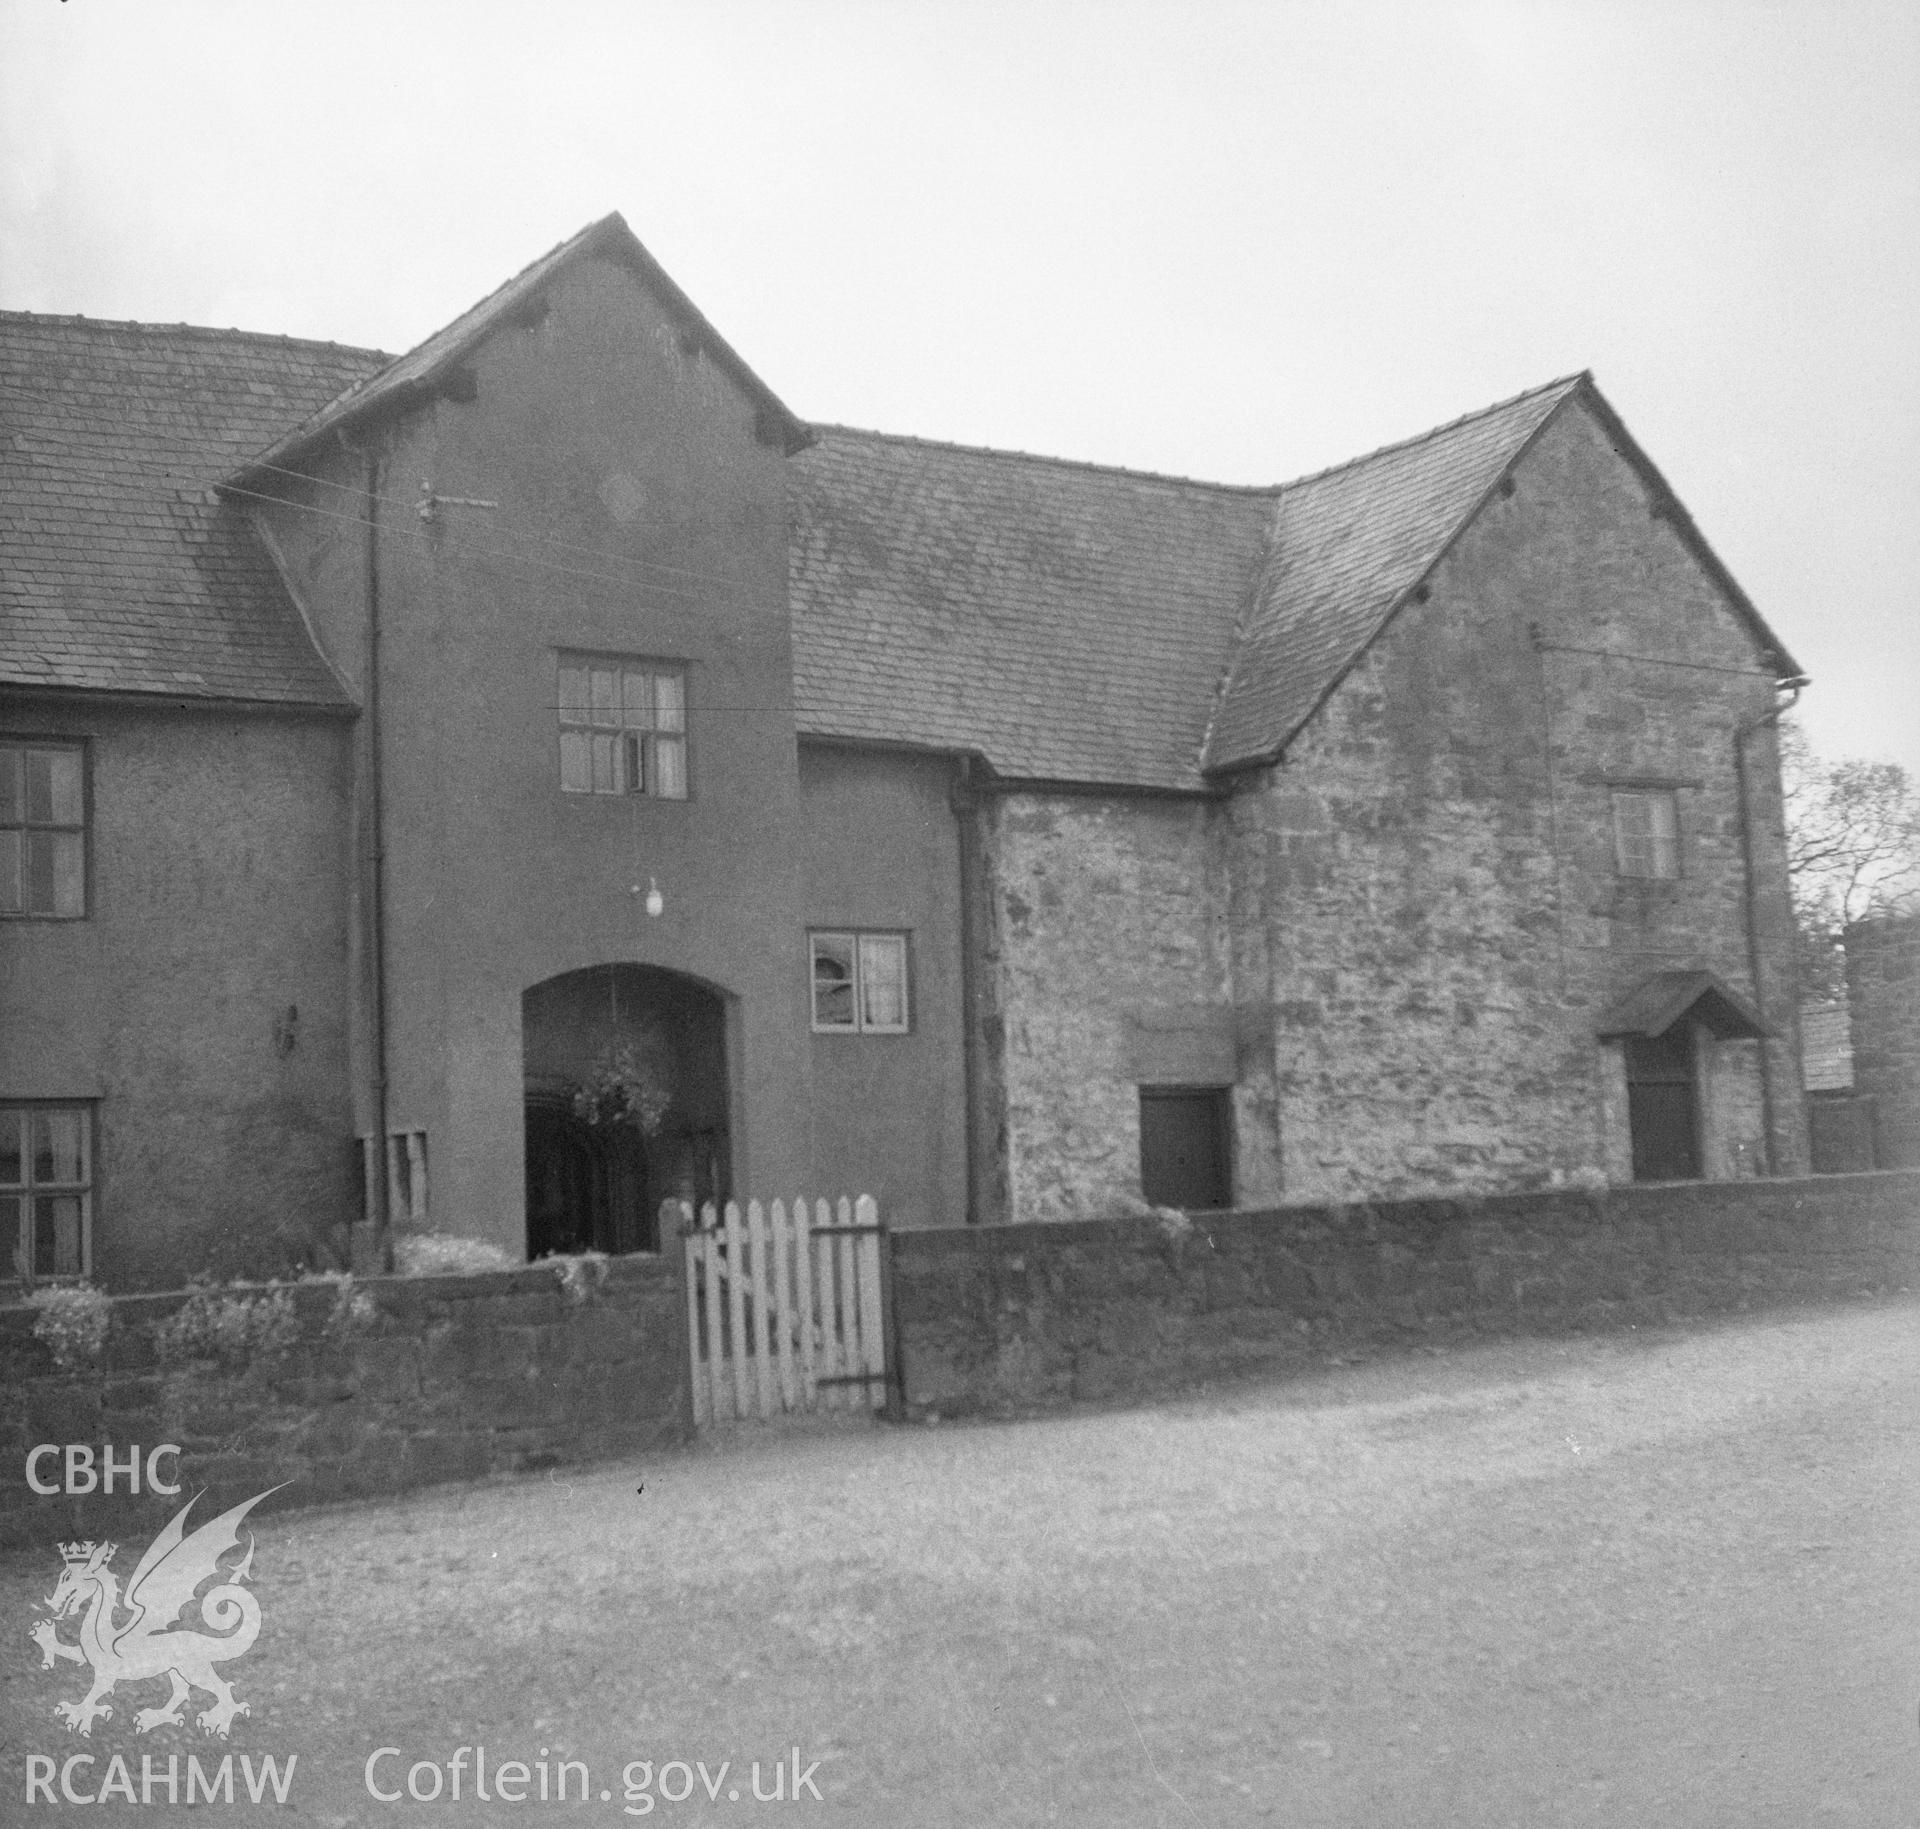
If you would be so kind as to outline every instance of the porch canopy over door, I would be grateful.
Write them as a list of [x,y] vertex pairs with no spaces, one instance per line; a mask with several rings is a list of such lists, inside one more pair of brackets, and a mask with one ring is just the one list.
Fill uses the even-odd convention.
[[1695,1180],[1704,1172],[1699,1093],[1693,1059],[1694,1034],[1697,1027],[1721,1039],[1763,1039],[1773,1033],[1752,1006],[1709,970],[1662,971],[1645,977],[1605,1012],[1596,1028],[1600,1039],[1624,1043],[1633,1173],[1636,1181]]

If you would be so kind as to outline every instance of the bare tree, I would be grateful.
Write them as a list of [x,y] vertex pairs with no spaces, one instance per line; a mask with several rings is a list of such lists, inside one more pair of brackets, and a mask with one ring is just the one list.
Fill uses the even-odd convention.
[[1788,864],[1795,905],[1802,995],[1811,997],[1838,998],[1845,984],[1841,937],[1846,926],[1867,916],[1911,908],[1920,902],[1920,793],[1903,767],[1891,761],[1850,758],[1828,764],[1814,753],[1802,730],[1790,720],[1781,725],[1781,760],[1787,824]]

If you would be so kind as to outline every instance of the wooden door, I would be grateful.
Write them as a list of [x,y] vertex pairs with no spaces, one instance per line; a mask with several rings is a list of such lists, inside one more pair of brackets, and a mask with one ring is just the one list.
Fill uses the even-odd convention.
[[1223,1087],[1181,1088],[1140,1088],[1141,1174],[1143,1196],[1153,1205],[1187,1209],[1220,1209],[1231,1205],[1230,1090]]
[[1633,1174],[1636,1181],[1697,1180],[1702,1174],[1698,1101],[1690,1025],[1681,1022],[1658,1037],[1629,1037],[1626,1055]]

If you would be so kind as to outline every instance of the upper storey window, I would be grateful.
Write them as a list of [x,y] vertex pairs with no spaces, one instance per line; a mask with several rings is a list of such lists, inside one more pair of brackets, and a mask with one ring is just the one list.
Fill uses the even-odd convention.
[[564,792],[685,799],[688,793],[685,667],[580,654],[561,654],[558,672],[560,779]]
[[1674,880],[1680,875],[1676,793],[1671,789],[1615,788],[1612,793],[1612,802],[1617,868],[1620,876],[1659,880]]
[[73,918],[85,915],[85,751],[77,744],[0,741],[0,916]]

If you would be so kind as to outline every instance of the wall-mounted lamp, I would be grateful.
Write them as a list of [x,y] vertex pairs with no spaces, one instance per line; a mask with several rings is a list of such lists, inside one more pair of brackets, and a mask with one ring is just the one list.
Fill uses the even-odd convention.
[[[644,896],[644,910],[648,917],[657,918],[664,913],[664,898],[655,878],[650,873]],[[637,882],[631,885],[631,893],[637,896],[643,894]]]

